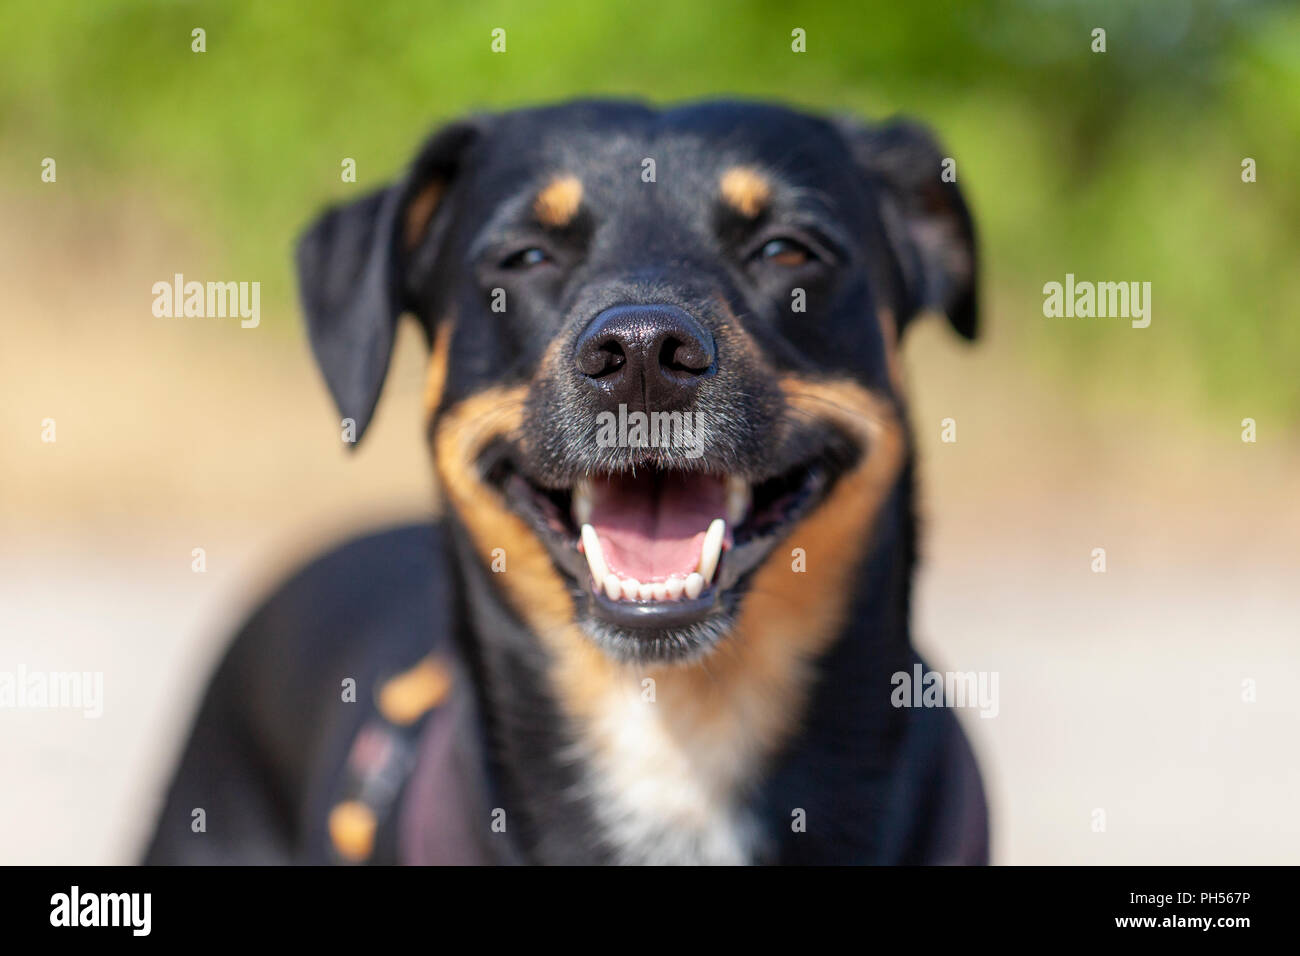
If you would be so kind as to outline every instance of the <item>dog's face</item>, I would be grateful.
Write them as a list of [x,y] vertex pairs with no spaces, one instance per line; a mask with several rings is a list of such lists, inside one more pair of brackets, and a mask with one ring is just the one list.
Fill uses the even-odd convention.
[[399,312],[414,311],[434,342],[429,389],[430,433],[446,502],[519,616],[542,636],[574,628],[612,658],[652,661],[699,659],[762,611],[760,594],[795,607],[803,627],[824,630],[841,614],[877,515],[907,456],[894,348],[904,324],[923,308],[943,311],[963,335],[973,337],[975,253],[969,217],[932,141],[916,128],[898,124],[873,129],[760,104],[710,103],[663,111],[603,101],[516,112],[453,124],[428,142],[404,183],[322,217],[299,245],[299,266],[313,345],[342,413],[363,429],[377,401]]

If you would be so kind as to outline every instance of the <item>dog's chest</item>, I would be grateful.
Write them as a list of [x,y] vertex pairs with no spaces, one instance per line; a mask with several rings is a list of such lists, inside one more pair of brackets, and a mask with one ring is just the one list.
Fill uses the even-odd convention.
[[707,713],[696,707],[679,707],[670,699],[657,699],[647,688],[630,685],[610,689],[588,715],[575,754],[585,768],[583,779],[595,820],[618,862],[658,864],[743,864],[753,862],[762,842],[760,826],[745,802],[762,763],[758,743],[733,713]]

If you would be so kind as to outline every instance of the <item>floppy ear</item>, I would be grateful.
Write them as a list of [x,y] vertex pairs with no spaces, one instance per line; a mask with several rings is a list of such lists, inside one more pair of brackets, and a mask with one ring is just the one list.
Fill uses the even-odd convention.
[[966,339],[974,339],[977,331],[977,249],[972,221],[963,196],[952,176],[944,177],[944,152],[930,132],[918,124],[896,119],[871,128],[855,120],[842,120],[838,123],[858,165],[876,186],[880,196],[880,212],[904,296],[904,314],[899,316],[900,327],[921,311],[933,309],[946,315],[953,328]]
[[431,231],[431,224],[468,147],[478,132],[478,126],[459,122],[436,133],[421,150],[406,177],[398,183],[353,202],[328,209],[298,239],[296,253],[298,283],[313,352],[342,418],[354,419],[358,441],[373,415],[389,364],[398,319],[412,304],[411,263],[422,239]]

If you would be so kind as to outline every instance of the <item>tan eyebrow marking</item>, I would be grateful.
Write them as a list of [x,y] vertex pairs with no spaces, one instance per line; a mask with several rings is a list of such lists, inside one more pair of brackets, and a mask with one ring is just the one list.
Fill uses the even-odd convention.
[[539,221],[545,226],[559,228],[566,226],[572,222],[578,211],[583,195],[583,184],[573,175],[563,175],[555,178],[539,192],[534,203],[533,209]]
[[721,178],[720,183],[722,197],[728,204],[744,217],[752,219],[757,216],[768,203],[771,193],[771,188],[767,179],[754,168],[742,166],[737,166],[726,171]]

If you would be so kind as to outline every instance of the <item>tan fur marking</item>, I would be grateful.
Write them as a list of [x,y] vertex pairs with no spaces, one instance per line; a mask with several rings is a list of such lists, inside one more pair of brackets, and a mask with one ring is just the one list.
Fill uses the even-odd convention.
[[435,467],[445,494],[467,528],[484,563],[490,565],[492,551],[498,547],[506,549],[507,571],[499,576],[516,611],[538,631],[554,629],[559,622],[572,623],[573,607],[562,580],[543,545],[524,521],[507,508],[500,494],[482,482],[474,463],[490,441],[500,436],[518,436],[527,388],[520,386],[512,388],[493,388],[473,396],[444,411],[434,430]]
[[888,371],[895,393],[903,394],[903,368],[898,346],[898,327],[896,317],[893,310],[880,306],[877,310],[877,316],[885,346]]
[[571,175],[566,175],[555,178],[539,192],[533,205],[534,213],[543,225],[554,228],[561,228],[570,224],[577,213],[583,196],[583,185],[577,178]]
[[723,174],[720,183],[722,197],[730,206],[743,216],[751,219],[757,216],[767,204],[770,198],[771,188],[766,178],[753,168],[741,166],[731,168]]
[[389,721],[400,726],[409,725],[425,713],[441,704],[446,698],[452,687],[452,676],[444,663],[430,655],[407,671],[389,680],[381,687],[377,703],[379,711]]
[[405,221],[404,240],[407,249],[413,249],[423,236],[444,192],[445,184],[439,181],[435,181],[424,187],[408,204]]
[[427,419],[431,420],[441,404],[442,394],[446,381],[449,358],[449,349],[453,322],[449,319],[444,319],[438,326],[431,351],[424,393],[424,407]]
[[373,849],[377,820],[372,810],[362,802],[351,800],[333,806],[328,818],[328,830],[333,844],[340,855],[353,862],[360,862],[369,857]]
[[[450,346],[455,324],[452,316],[446,316],[438,323],[430,356],[426,378],[423,403],[425,411],[426,433],[431,436],[435,420],[442,403],[448,373]],[[442,515],[444,508],[444,496],[439,474],[435,470],[433,477],[433,509],[435,514]]]

